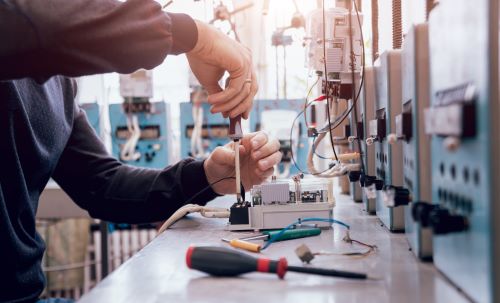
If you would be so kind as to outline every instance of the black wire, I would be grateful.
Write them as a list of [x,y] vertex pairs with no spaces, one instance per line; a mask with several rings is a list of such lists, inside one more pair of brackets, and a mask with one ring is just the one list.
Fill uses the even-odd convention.
[[[329,89],[327,84],[328,84],[327,62],[326,49],[326,17],[325,0],[322,0],[322,8],[323,30],[323,55],[324,55],[323,59],[325,83],[325,91],[327,110],[328,125],[331,126],[330,105]],[[336,153],[333,137],[332,129],[330,129],[329,136],[335,158],[338,162],[338,157]]]

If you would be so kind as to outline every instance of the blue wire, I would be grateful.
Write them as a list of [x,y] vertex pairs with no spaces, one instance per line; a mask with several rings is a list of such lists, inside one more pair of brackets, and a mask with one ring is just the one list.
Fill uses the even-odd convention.
[[280,238],[287,230],[291,229],[294,225],[299,224],[303,222],[325,222],[338,224],[344,226],[348,231],[351,227],[347,224],[343,222],[334,219],[316,218],[308,218],[300,219],[300,217],[297,221],[289,225],[284,228],[278,233],[270,238],[262,248],[262,250],[265,249]]

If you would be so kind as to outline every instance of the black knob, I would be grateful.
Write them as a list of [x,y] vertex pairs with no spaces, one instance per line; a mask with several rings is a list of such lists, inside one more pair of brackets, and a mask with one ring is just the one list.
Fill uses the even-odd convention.
[[375,184],[376,190],[383,190],[384,186],[384,181],[379,179],[376,179],[372,182]]
[[436,208],[430,212],[429,221],[429,225],[432,227],[434,234],[438,235],[464,231],[468,229],[468,221],[466,217],[459,215],[452,214],[446,209],[440,208]]
[[351,182],[356,182],[360,180],[361,172],[362,171],[350,171],[348,176],[349,176],[350,183]]
[[376,179],[376,177],[374,176],[364,175],[363,173],[360,178],[361,187],[368,187],[372,185]]
[[384,186],[384,191],[393,191],[393,196],[392,207],[402,206],[404,205],[408,205],[410,201],[410,194],[409,190],[403,187],[397,186],[388,185]]
[[429,227],[430,223],[429,222],[430,213],[435,209],[440,207],[439,206],[425,202],[417,201],[419,202],[416,202],[412,203],[412,214],[413,220],[419,223],[423,228]]

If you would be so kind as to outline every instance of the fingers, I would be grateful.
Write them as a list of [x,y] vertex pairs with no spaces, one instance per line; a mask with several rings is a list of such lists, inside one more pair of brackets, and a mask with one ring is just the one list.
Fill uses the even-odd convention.
[[280,144],[278,140],[272,139],[274,140],[269,140],[262,146],[258,149],[256,150],[252,150],[252,154],[251,155],[254,160],[259,160],[263,158],[267,157],[273,154],[274,153],[279,152],[280,148]]
[[[227,102],[225,103],[221,103],[214,105],[210,108],[212,113],[223,112],[227,112],[229,113],[229,117],[233,118],[237,116],[239,114],[233,115],[235,112],[235,108],[239,108],[243,102],[247,101],[247,96],[251,96],[251,86],[247,83],[245,83],[240,92],[237,96],[231,99]],[[253,97],[252,95],[252,99],[253,101]],[[238,113],[241,114],[242,112]],[[250,105],[251,107],[251,102]]]
[[251,110],[254,98],[258,90],[258,85],[256,77],[254,71],[252,71],[251,76],[251,83],[246,83],[245,87],[249,86],[248,91],[248,93],[241,103],[240,103],[234,108],[230,111],[229,116],[232,118],[242,114],[242,115],[244,119],[248,119],[249,114]]
[[273,175],[274,171],[274,167],[262,172],[260,169],[256,169],[255,172],[255,173],[262,181],[268,178]]
[[229,53],[230,55],[223,59],[227,70],[230,75],[230,81],[227,87],[221,92],[213,94],[208,97],[208,102],[213,105],[223,103],[225,103],[234,98],[241,92],[247,78],[251,78],[252,64],[251,53],[240,44],[226,45],[227,48],[231,48]]
[[281,161],[282,155],[279,151],[274,153],[269,156],[262,159],[258,161],[257,165],[258,169],[262,171],[263,172],[268,170],[272,168]]
[[227,146],[221,147],[223,146],[218,146],[220,147],[215,148],[210,157],[216,164],[223,165],[229,165],[234,166],[235,160],[235,155],[232,147]]

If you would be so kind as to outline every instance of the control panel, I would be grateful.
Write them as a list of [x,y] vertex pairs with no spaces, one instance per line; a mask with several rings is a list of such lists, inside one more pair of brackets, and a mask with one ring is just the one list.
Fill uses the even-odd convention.
[[229,119],[225,118],[220,114],[210,114],[210,104],[204,102],[194,106],[192,102],[184,102],[180,104],[180,138],[181,158],[190,157],[201,158],[206,156],[218,146],[222,146],[229,142]]
[[389,144],[387,135],[396,129],[395,123],[397,114],[401,113],[401,50],[391,50],[382,53],[379,59],[375,62],[376,78],[376,100],[374,108],[374,114],[368,122],[368,130],[366,144],[375,144],[375,172],[376,179],[373,181],[376,189],[376,213],[384,225],[391,231],[404,231],[404,210],[402,206],[393,207],[390,203],[395,200],[399,200],[405,193],[401,191],[402,181],[402,146]]
[[498,235],[496,231],[500,230],[498,215],[498,156],[499,152],[498,131],[499,104],[498,99],[498,7],[491,1],[442,0],[430,16],[429,25],[431,105],[425,113],[425,130],[431,136],[432,174],[432,204],[416,204],[414,210],[417,221],[433,229],[434,262],[436,267],[473,300],[479,302],[498,302],[500,298],[499,256]]
[[171,144],[171,132],[169,105],[164,102],[126,102],[118,104],[111,104],[109,107],[110,123],[111,127],[112,151],[113,155],[122,162],[132,165],[143,167],[157,168],[162,169],[169,165],[169,161]]
[[395,133],[397,140],[396,144],[402,144],[403,150],[403,186],[408,190],[411,197],[411,201],[402,201],[405,205],[405,231],[411,248],[415,255],[422,259],[428,259],[432,257],[432,231],[415,221],[412,215],[412,201],[428,203],[431,201],[431,172],[430,138],[425,132],[424,110],[429,107],[429,61],[428,38],[428,27],[426,23],[413,25],[405,37],[402,52],[402,112],[395,119],[396,128]]

